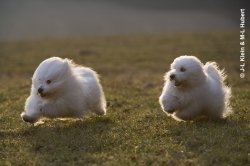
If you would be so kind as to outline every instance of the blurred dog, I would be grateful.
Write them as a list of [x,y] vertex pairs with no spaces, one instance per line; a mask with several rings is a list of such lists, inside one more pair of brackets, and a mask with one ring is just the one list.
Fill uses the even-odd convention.
[[231,111],[230,104],[231,91],[230,87],[226,86],[224,82],[226,76],[223,71],[219,70],[215,62],[207,62],[204,66],[200,61],[200,60],[193,56],[180,56],[174,60],[174,61],[171,65],[171,70],[165,74],[165,85],[162,93],[159,99],[159,101],[164,112],[178,120],[192,120],[203,115],[204,115],[211,119],[217,120],[222,119],[228,115]]
[[86,111],[92,111],[99,115],[106,115],[106,102],[104,94],[97,75],[94,71],[88,68],[74,64],[71,60],[66,59],[62,59],[58,57],[53,57],[43,61],[38,67],[35,72],[33,76],[32,81],[31,94],[27,99],[25,105],[25,111],[21,115],[22,119],[26,122],[35,123],[40,117],[57,118],[79,118],[85,115]]

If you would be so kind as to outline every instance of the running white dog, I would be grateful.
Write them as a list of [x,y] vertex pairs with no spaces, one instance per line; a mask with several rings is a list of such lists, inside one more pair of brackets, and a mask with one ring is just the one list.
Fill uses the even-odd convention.
[[35,123],[40,117],[57,118],[65,118],[69,117],[76,118],[80,118],[85,115],[88,110],[92,111],[99,115],[106,115],[106,103],[103,91],[98,78],[97,74],[92,69],[88,68],[74,64],[71,60],[58,58],[59,57],[53,57],[43,61],[38,67],[35,72],[33,76],[32,81],[31,94],[27,99],[25,105],[25,111],[21,115],[22,119],[26,122]]
[[230,103],[231,91],[230,87],[226,86],[224,82],[226,76],[223,71],[219,70],[215,62],[207,62],[204,66],[200,61],[200,60],[193,56],[180,56],[174,60],[174,61],[171,65],[171,70],[165,74],[165,85],[162,93],[159,99],[162,109],[169,115],[178,120],[192,120],[202,115],[204,115],[212,119],[221,119],[227,116],[231,112]]

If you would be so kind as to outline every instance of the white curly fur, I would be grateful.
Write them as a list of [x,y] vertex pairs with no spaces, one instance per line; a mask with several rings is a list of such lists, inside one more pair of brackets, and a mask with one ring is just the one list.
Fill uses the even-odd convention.
[[[92,111],[99,115],[103,115],[106,114],[106,102],[102,88],[99,82],[98,75],[92,69],[81,66],[74,64],[71,60],[58,58],[59,57],[53,57],[43,61],[38,67],[35,72],[33,76],[32,81],[31,94],[27,99],[25,105],[25,112],[22,113],[21,116],[24,121],[33,123],[37,121],[40,117],[57,118],[65,118],[69,117],[78,118],[84,116],[87,111]],[[38,88],[42,88],[43,92],[38,92]]]
[[159,99],[160,104],[164,112],[178,120],[192,120],[200,116],[204,115],[212,119],[222,119],[226,117],[231,111],[230,105],[231,89],[230,87],[226,86],[224,82],[226,78],[226,75],[223,70],[220,70],[215,62],[207,62],[204,66],[199,59],[193,56],[180,56],[174,60],[174,61],[171,65],[171,70],[165,74],[165,85],[162,93]]

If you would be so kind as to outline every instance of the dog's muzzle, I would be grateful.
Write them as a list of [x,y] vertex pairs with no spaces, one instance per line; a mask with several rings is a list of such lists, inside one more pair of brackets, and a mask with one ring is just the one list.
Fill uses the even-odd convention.
[[170,77],[170,80],[174,80],[175,78],[175,74],[172,74],[168,77]]
[[38,88],[38,92],[39,94],[43,93],[44,89],[41,87]]
[[177,87],[181,85],[181,83],[175,80],[174,85]]
[[181,83],[180,82],[176,80],[176,78],[175,74],[171,74],[170,77],[169,75],[170,81],[174,81],[174,85],[177,87],[181,85]]
[[37,91],[40,96],[43,97],[45,96],[43,87],[39,87]]

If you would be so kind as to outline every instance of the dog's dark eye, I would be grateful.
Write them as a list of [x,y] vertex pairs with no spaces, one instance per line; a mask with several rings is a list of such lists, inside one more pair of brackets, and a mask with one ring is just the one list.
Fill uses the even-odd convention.
[[181,72],[185,72],[187,70],[183,67],[181,67],[180,70]]
[[47,80],[46,83],[49,84],[51,83],[51,80]]

